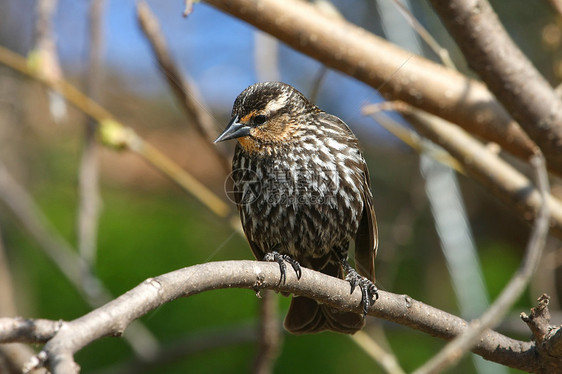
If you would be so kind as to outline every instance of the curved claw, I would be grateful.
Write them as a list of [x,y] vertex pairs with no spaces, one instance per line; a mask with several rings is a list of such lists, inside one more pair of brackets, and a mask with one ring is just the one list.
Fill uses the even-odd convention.
[[284,260],[290,264],[295,272],[298,280],[302,277],[302,270],[300,264],[295,260],[289,256],[287,255],[281,255],[283,259]]
[[271,251],[264,256],[264,261],[272,262],[276,262],[279,264],[280,270],[281,275],[280,276],[279,284],[285,284],[286,280],[286,266],[285,261],[289,263],[292,267],[296,274],[297,278],[299,281],[302,275],[302,270],[300,264],[294,259],[287,255],[283,255],[275,251]]
[[361,302],[362,309],[364,318],[368,312],[370,308],[379,297],[377,288],[373,282],[366,278],[358,274],[356,270],[351,267],[346,261],[342,261],[342,265],[347,274],[346,279],[350,284],[352,294],[356,286],[360,287],[362,297]]
[[366,316],[370,308],[379,297],[377,288],[374,283],[369,280],[365,278],[362,278],[360,284],[362,295],[363,317]]
[[346,279],[350,284],[351,288],[350,289],[350,293],[351,295],[354,291],[357,285],[357,276],[353,275],[353,273],[352,272],[348,272]]

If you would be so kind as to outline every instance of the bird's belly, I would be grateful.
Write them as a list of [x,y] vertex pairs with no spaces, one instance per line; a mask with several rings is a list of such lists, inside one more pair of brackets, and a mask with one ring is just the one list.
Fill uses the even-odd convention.
[[283,254],[287,254],[305,265],[311,259],[323,257],[336,248],[345,252],[349,242],[357,229],[362,209],[353,209],[353,204],[361,203],[361,198],[351,189],[345,189],[333,182],[333,177],[325,172],[318,172],[314,175],[296,176],[290,173],[284,177],[272,178],[262,178],[258,194],[252,202],[241,206],[243,223],[256,244],[266,253],[274,249]]

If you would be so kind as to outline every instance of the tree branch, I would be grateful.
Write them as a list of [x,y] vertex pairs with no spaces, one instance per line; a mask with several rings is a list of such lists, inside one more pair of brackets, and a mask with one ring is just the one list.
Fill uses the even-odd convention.
[[[295,49],[315,59],[329,67],[349,75],[373,87],[390,99],[401,100],[458,124],[473,134],[497,143],[510,152],[526,160],[532,155],[536,146],[513,120],[483,84],[428,60],[404,50],[382,39],[351,23],[326,16],[306,2],[294,0],[263,0],[258,2],[251,0],[204,0],[215,7],[245,21],[262,30],[271,34]],[[551,169],[562,175],[562,164],[548,164]]]
[[501,103],[541,149],[549,163],[558,169],[562,164],[562,101],[557,96],[552,88],[513,42],[503,27],[487,0],[431,0],[432,5],[464,54],[471,68],[476,71]]
[[160,68],[172,92],[186,115],[191,122],[195,129],[204,140],[206,145],[213,153],[221,165],[225,174],[229,173],[231,168],[229,159],[224,152],[213,143],[218,135],[216,123],[212,115],[200,96],[191,78],[183,75],[173,60],[168,50],[166,42],[157,19],[146,2],[142,1],[137,3],[137,19],[141,28],[151,47]]
[[280,352],[280,348],[282,345],[282,335],[278,315],[278,295],[274,294],[271,290],[265,290],[260,292],[261,296],[260,311],[260,321],[258,335],[258,340],[257,353],[253,365],[253,374],[266,374],[271,373],[276,360]]
[[[79,205],[77,219],[78,250],[86,265],[91,267],[95,264],[97,252],[97,243],[98,223],[100,211],[100,202],[98,156],[96,137],[98,123],[89,116],[86,120],[83,146],[78,173],[78,189]],[[88,71],[86,78],[86,92],[91,99],[98,100],[101,82],[102,70],[101,66],[103,49],[103,27],[102,23],[105,0],[93,0],[90,5],[89,26],[89,42]]]
[[[79,318],[69,322],[62,322],[56,334],[44,347],[38,357],[56,374],[77,373],[77,367],[72,358],[73,354],[91,342],[105,336],[119,336],[132,321],[165,303],[180,297],[186,297],[206,291],[223,288],[271,289],[282,292],[287,292],[314,298],[326,304],[350,311],[361,312],[361,295],[359,289],[349,295],[349,283],[303,267],[302,278],[298,281],[294,273],[288,271],[286,284],[279,285],[279,268],[277,264],[253,261],[226,261],[191,266],[153,278],[147,279],[138,286],[103,306]],[[408,296],[379,291],[380,297],[368,314],[413,328],[443,339],[451,339],[467,329],[468,323],[460,318],[412,299]],[[539,366],[539,361],[545,358],[537,354],[534,343],[514,340],[491,330],[486,330],[473,351],[487,359],[515,368],[531,371]],[[6,325],[13,322],[0,319],[0,342],[6,341]]]
[[[541,198],[538,190],[529,179],[458,127],[440,118],[403,104],[395,103],[393,108],[399,111],[410,124],[421,134],[447,150],[462,166],[465,171],[478,181],[492,194],[509,207],[516,210],[521,218],[529,222],[535,219],[541,204]],[[562,239],[562,203],[557,199],[549,194],[547,200],[549,207],[552,233]]]

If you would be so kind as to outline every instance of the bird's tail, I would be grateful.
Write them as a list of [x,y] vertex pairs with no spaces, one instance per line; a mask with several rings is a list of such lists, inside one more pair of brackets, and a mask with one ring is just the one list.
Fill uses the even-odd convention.
[[349,334],[353,334],[362,328],[365,323],[363,316],[357,313],[342,311],[320,303],[310,298],[295,295],[292,299],[288,313],[285,319],[284,325],[287,330],[294,334],[307,334],[316,333],[327,330],[332,331]]

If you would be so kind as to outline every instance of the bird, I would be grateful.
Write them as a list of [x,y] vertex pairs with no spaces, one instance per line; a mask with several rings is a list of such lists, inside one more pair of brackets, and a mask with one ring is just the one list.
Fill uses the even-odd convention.
[[[291,265],[299,279],[302,273],[301,266],[349,281],[352,293],[357,285],[362,293],[362,313],[342,311],[304,296],[293,296],[284,323],[285,329],[294,334],[310,334],[325,331],[353,334],[364,326],[366,313],[379,296],[375,283],[374,263],[378,242],[378,234],[368,169],[356,136],[341,119],[320,109],[290,84],[279,82],[263,82],[250,85],[234,101],[231,120],[214,143],[236,138],[231,177],[233,199],[237,205],[244,233],[256,260],[278,261],[281,273],[280,282],[286,280],[286,262]],[[348,263],[348,250],[352,239],[355,243],[355,269]]]

